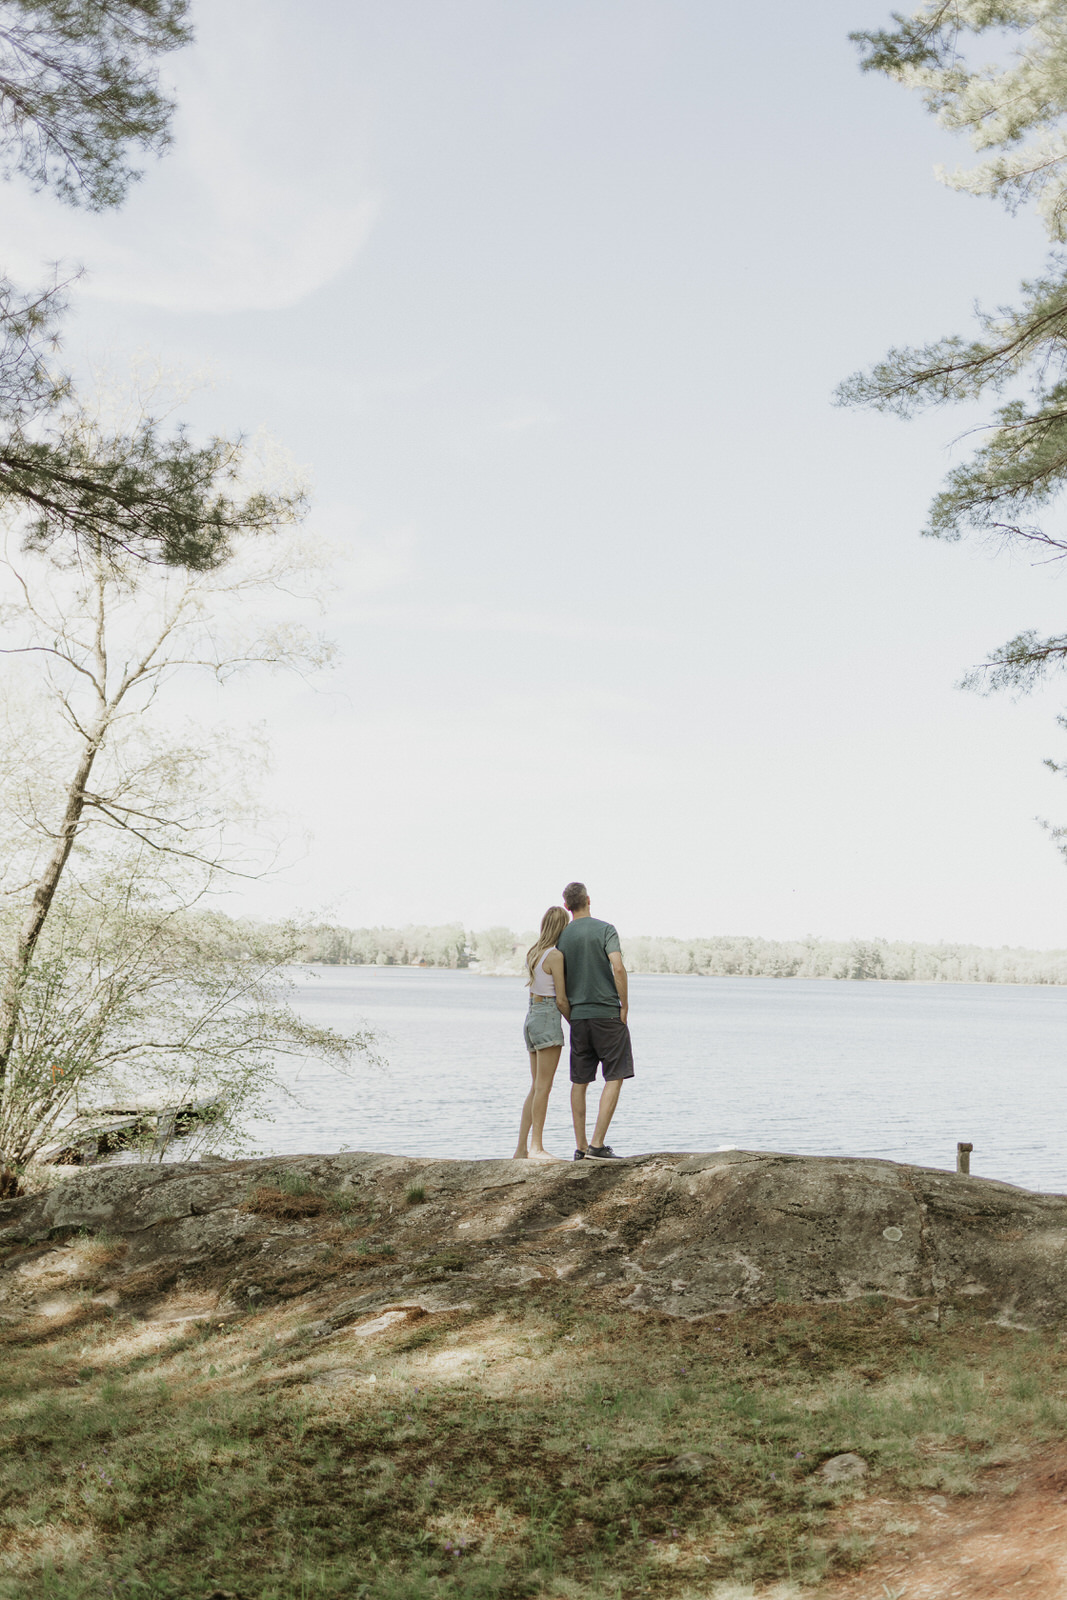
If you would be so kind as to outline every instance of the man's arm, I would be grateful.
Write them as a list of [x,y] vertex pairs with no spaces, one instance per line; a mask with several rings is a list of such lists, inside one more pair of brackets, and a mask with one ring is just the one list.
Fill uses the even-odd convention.
[[620,1020],[625,1024],[628,1019],[628,981],[621,951],[611,951],[609,955],[615,986],[621,1003]]

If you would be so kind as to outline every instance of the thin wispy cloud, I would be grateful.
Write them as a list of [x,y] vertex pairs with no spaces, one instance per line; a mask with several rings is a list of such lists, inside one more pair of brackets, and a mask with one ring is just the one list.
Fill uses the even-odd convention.
[[359,511],[338,502],[315,506],[309,524],[309,530],[315,538],[326,541],[336,553],[336,569],[340,602],[330,608],[334,626],[349,620],[351,613],[344,608],[353,601],[410,583],[417,574],[414,534],[410,528],[397,528],[373,537],[363,532]]
[[653,641],[660,637],[659,631],[646,626],[623,623],[600,623],[583,614],[546,615],[543,609],[535,608],[528,612],[476,603],[437,604],[429,602],[364,603],[350,607],[343,621],[387,628],[458,633],[505,634],[618,642]]

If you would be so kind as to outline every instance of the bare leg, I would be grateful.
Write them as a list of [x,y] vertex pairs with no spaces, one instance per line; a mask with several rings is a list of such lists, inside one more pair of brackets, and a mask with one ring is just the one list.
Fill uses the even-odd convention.
[[623,1080],[618,1079],[605,1082],[602,1090],[592,1144],[599,1149],[605,1144],[607,1131],[618,1102]]
[[587,1086],[583,1083],[571,1083],[571,1101],[572,1117],[575,1136],[576,1148],[585,1151],[588,1147],[588,1141],[586,1135],[586,1096]]
[[521,1116],[519,1136],[514,1159],[526,1159],[528,1154],[527,1144],[531,1123],[531,1115],[532,1103],[537,1074],[537,1058],[536,1053],[531,1051],[529,1055],[531,1072],[531,1088],[523,1105]]
[[562,1159],[550,1155],[543,1147],[543,1133],[549,1097],[562,1049],[562,1045],[537,1050],[534,1083],[530,1098],[531,1132],[529,1155],[531,1159],[548,1160]]

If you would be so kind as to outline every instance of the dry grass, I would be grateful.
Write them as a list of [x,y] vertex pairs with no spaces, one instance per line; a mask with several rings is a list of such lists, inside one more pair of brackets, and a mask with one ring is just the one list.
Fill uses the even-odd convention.
[[84,1275],[91,1276],[100,1269],[118,1262],[127,1254],[128,1245],[126,1240],[101,1231],[94,1234],[79,1234],[71,1240],[70,1249],[79,1269]]
[[256,1186],[240,1207],[242,1211],[283,1220],[297,1220],[318,1216],[327,1208],[327,1202],[324,1196],[312,1193],[294,1194],[273,1186]]

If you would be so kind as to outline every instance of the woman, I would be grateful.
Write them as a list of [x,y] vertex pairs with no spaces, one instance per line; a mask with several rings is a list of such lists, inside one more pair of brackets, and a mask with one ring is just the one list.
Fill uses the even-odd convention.
[[522,1110],[519,1138],[514,1158],[547,1161],[563,1160],[544,1150],[543,1133],[549,1096],[564,1042],[560,1014],[569,1019],[570,1011],[566,993],[563,955],[555,947],[556,941],[569,920],[565,908],[553,906],[544,914],[538,939],[526,954],[527,982],[531,991],[529,1007],[524,1027],[524,1040],[529,1053],[532,1084]]

